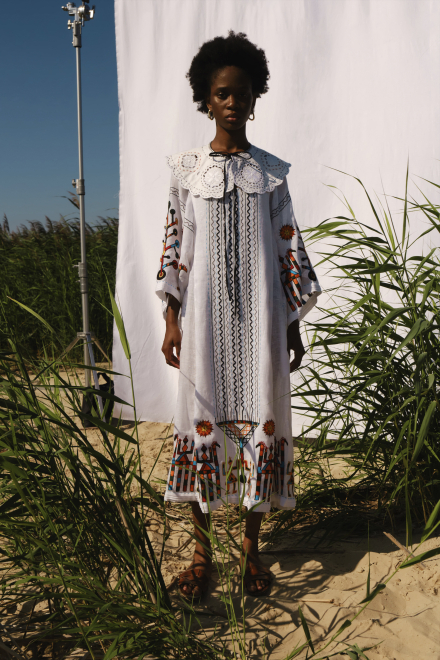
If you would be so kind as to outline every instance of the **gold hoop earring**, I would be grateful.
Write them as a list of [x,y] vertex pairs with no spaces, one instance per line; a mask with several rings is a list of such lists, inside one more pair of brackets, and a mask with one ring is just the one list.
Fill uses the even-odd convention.
[[252,121],[256,120],[255,119],[255,115],[254,110],[251,114],[252,116],[253,117],[249,116],[249,120]]
[[208,117],[211,121],[212,119],[213,121],[214,117],[211,110],[208,110]]

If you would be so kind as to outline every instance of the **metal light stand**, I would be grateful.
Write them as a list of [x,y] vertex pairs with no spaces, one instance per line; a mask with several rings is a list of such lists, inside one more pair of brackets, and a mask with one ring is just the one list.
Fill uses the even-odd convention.
[[[81,76],[81,50],[82,44],[81,40],[82,28],[85,22],[94,18],[95,7],[89,8],[88,4],[89,0],[83,0],[82,5],[77,8],[73,2],[69,2],[61,8],[74,18],[68,21],[68,29],[73,31],[73,46],[76,50],[77,96],[78,134],[79,178],[72,181],[78,195],[80,216],[80,237],[81,261],[77,264],[82,304],[83,331],[79,332],[64,352],[63,355],[67,354],[79,341],[84,340],[84,365],[93,369],[85,368],[85,385],[88,389],[91,384],[91,373],[93,373],[94,387],[98,390],[100,389],[97,375],[92,343],[95,343],[104,356],[110,361],[98,340],[90,330],[89,323],[89,309],[85,221],[85,212],[84,203],[85,187],[83,169],[82,105]],[[103,412],[102,398],[97,396],[101,417]]]

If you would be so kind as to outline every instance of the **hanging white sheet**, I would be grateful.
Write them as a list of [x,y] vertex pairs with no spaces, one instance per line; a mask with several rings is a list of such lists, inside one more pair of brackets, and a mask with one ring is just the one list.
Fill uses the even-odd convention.
[[[213,136],[213,123],[195,109],[186,75],[193,56],[204,41],[232,29],[245,32],[251,40],[266,50],[271,73],[269,92],[256,103],[256,120],[248,126],[249,141],[292,163],[288,181],[299,226],[312,226],[343,211],[343,206],[326,183],[342,189],[356,210],[370,221],[371,217],[358,183],[329,167],[360,177],[370,191],[402,195],[408,157],[411,172],[436,182],[440,181],[440,41],[438,37],[440,2],[433,0],[116,0],[116,34],[120,114],[120,222],[116,289],[130,343],[138,418],[143,420],[168,422],[173,418],[177,389],[177,371],[166,366],[161,350],[164,332],[161,304],[154,292],[166,214],[169,177],[165,156],[208,143]],[[116,331],[113,350],[114,370],[128,375],[128,366]],[[130,379],[120,376],[115,379],[116,395],[127,401],[132,401]],[[115,405],[115,414],[133,420],[133,408]],[[318,275],[323,288],[332,284],[318,267]],[[295,414],[293,432],[300,432],[303,419]],[[310,251],[314,264],[319,245]]]

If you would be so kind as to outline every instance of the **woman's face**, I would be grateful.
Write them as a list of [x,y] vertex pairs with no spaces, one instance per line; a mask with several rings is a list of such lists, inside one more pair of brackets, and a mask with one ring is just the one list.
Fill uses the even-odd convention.
[[228,131],[240,129],[244,126],[253,110],[255,104],[255,100],[253,96],[251,79],[246,72],[235,66],[228,66],[217,71],[213,78],[211,86],[210,95],[206,102],[209,110],[211,110],[217,124]]

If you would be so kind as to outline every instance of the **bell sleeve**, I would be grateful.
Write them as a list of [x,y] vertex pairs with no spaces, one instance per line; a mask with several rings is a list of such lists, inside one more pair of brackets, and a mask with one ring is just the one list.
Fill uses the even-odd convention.
[[168,294],[173,295],[182,305],[187,287],[190,272],[192,267],[194,252],[194,213],[191,198],[189,191],[181,187],[177,179],[173,175],[171,179],[164,237],[162,244],[162,251],[159,262],[159,269],[157,273],[156,292],[162,302],[162,307],[164,318],[166,317],[167,299]]
[[314,306],[321,291],[317,277],[309,258],[300,232],[296,221],[286,179],[276,187],[271,196],[271,217],[274,240],[277,253],[279,274],[287,303],[287,326],[297,319],[302,320]]

